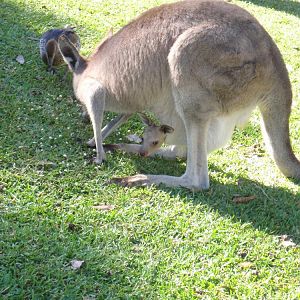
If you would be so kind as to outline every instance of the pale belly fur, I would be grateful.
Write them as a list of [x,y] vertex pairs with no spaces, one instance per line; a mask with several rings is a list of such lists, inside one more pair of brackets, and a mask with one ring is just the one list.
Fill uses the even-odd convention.
[[[224,146],[231,138],[235,127],[243,127],[247,122],[254,108],[254,107],[249,108],[238,111],[228,114],[219,116],[211,120],[208,133],[207,144],[207,151],[211,152]],[[175,128],[174,133],[167,136],[166,143],[169,145],[186,146],[186,138],[185,129],[183,123],[177,114],[176,118],[173,114],[172,118],[168,121],[165,115],[160,118],[163,123],[171,126]]]

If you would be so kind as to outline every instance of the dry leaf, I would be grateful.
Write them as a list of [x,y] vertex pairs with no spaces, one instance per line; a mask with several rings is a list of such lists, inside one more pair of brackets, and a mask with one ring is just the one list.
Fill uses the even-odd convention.
[[80,260],[72,260],[71,263],[71,268],[74,270],[80,269],[83,265],[85,262]]
[[240,267],[244,269],[248,269],[248,268],[252,267],[253,263],[249,262],[245,261],[247,262],[243,262],[239,264]]
[[116,207],[113,205],[108,205],[102,204],[104,205],[97,205],[92,207],[97,210],[108,211],[112,210]]
[[49,169],[57,167],[58,166],[54,163],[46,160],[41,160],[43,161],[39,161],[37,165],[38,165],[39,168],[45,169]]
[[241,204],[248,203],[256,199],[256,196],[252,195],[254,196],[249,196],[243,197],[237,196],[239,197],[234,196],[232,200],[233,200],[233,202],[237,204]]
[[205,293],[205,291],[201,289],[197,288],[195,290],[196,297],[201,297],[202,299],[202,297]]
[[248,252],[246,251],[242,251],[238,253],[241,258],[246,258],[246,257],[248,254]]
[[280,236],[279,237],[280,241],[286,241],[290,239],[288,236],[289,235],[282,235]]
[[76,225],[72,223],[70,223],[68,224],[68,228],[70,231],[74,231],[76,229]]
[[293,247],[297,245],[286,235],[282,235],[281,237],[280,235],[280,244],[285,247]]
[[18,55],[16,58],[16,61],[21,64],[23,65],[25,62],[25,60],[23,56],[22,55]]
[[141,143],[142,141],[142,140],[139,136],[135,134],[130,134],[132,135],[128,135],[126,138],[131,142],[137,143]]
[[294,247],[297,245],[295,243],[290,240],[288,241],[282,241],[281,244],[282,246],[287,247]]

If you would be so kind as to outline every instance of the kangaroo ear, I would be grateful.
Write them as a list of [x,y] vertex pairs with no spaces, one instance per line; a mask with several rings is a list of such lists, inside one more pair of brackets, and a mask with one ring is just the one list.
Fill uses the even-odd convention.
[[151,126],[149,127],[154,126],[156,125],[143,113],[139,113],[139,115],[142,121],[146,126]]
[[50,66],[52,66],[53,60],[55,56],[55,54],[57,50],[57,44],[55,40],[54,39],[50,39],[46,44],[45,46],[47,58],[48,64]]
[[166,125],[161,125],[160,127],[160,131],[161,131],[166,134],[168,133],[172,133],[174,132],[174,128],[170,126]]
[[58,40],[58,46],[64,60],[67,64],[69,68],[72,72],[75,72],[81,67],[85,64],[85,58],[81,57],[79,53],[75,47],[69,40],[66,36],[62,35],[61,35]]

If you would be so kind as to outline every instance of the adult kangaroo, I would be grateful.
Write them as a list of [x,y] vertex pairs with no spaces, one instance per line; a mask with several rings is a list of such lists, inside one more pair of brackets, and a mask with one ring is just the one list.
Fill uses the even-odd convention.
[[153,112],[162,122],[175,128],[174,134],[169,135],[167,143],[175,146],[170,151],[176,152],[179,145],[186,145],[187,164],[185,173],[180,177],[161,175],[138,175],[113,181],[125,185],[144,185],[164,183],[168,186],[181,186],[196,190],[209,188],[207,153],[222,146],[231,138],[234,127],[246,122],[252,110],[258,106],[262,114],[266,135],[269,140],[275,161],[282,173],[289,177],[300,178],[300,164],[292,150],[289,135],[289,118],[291,109],[292,95],[288,74],[279,50],[269,35],[253,16],[240,7],[223,1],[205,0],[192,0],[163,5],[147,11],[100,44],[88,60],[84,59],[67,39],[61,36],[58,47],[73,73],[73,85],[76,96],[87,108],[93,127],[97,151],[96,163],[101,163],[105,157],[102,144],[101,126],[104,111],[111,111],[127,115],[145,110]]

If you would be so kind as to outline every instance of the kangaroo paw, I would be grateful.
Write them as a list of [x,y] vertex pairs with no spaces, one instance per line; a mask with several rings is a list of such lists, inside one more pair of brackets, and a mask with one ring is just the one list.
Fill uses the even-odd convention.
[[113,178],[107,183],[112,184],[116,184],[125,187],[145,186],[147,186],[152,185],[149,179],[146,175],[138,174],[140,175],[131,176],[120,178]]
[[86,143],[88,147],[93,148],[97,147],[96,146],[95,140],[96,139],[92,138]]

